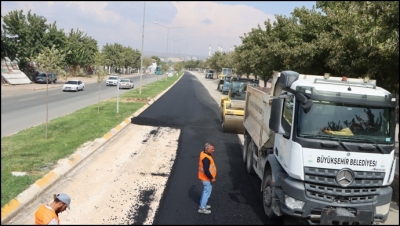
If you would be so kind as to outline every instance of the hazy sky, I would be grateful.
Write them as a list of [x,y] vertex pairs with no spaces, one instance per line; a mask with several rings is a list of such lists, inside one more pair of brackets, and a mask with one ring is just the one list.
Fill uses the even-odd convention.
[[[235,45],[240,45],[243,34],[249,32],[259,24],[264,28],[263,22],[269,19],[274,20],[275,15],[283,15],[289,17],[295,8],[305,7],[310,10],[315,5],[316,1],[207,1],[152,1],[148,2],[138,1],[131,2],[127,1],[92,1],[88,2],[82,1],[70,2],[64,1],[60,2],[42,1],[1,1],[1,16],[5,15],[12,10],[22,10],[25,16],[29,10],[33,13],[46,18],[48,23],[56,22],[58,28],[67,31],[78,29],[98,41],[99,50],[107,43],[117,43],[140,50],[142,49],[143,16],[144,14],[144,37],[143,52],[149,51],[163,53],[167,53],[167,33],[168,34],[168,53],[183,53],[200,56],[208,56],[210,45],[212,55],[221,46],[223,51],[227,51]],[[175,28],[180,26],[184,28]],[[156,22],[161,25],[154,24]]]

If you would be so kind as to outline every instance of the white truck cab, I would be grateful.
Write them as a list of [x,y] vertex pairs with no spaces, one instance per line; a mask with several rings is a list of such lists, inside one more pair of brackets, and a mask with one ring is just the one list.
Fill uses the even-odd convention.
[[344,77],[305,75],[292,71],[274,72],[271,89],[260,87],[247,87],[244,120],[244,139],[243,157],[248,172],[257,174],[262,181],[263,200],[265,213],[271,218],[289,215],[305,220],[312,224],[369,224],[387,221],[392,193],[391,185],[395,172],[395,160],[396,96],[377,86],[375,80],[351,79]]

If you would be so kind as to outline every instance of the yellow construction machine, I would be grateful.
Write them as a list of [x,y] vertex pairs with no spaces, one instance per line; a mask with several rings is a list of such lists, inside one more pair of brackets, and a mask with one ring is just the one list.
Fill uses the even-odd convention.
[[232,68],[222,68],[220,75],[219,73],[218,76],[219,82],[217,88],[218,91],[222,91],[222,85],[224,84],[225,80],[230,79],[230,78],[232,75]]
[[233,75],[230,80],[230,87],[227,96],[223,96],[221,99],[220,106],[221,120],[222,128],[223,132],[232,133],[242,134],[244,131],[243,119],[247,86],[259,86],[259,80],[243,78],[239,78]]

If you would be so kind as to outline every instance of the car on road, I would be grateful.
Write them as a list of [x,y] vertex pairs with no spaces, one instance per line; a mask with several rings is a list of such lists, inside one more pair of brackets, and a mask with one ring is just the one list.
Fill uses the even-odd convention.
[[85,87],[84,83],[80,80],[70,80],[68,81],[64,84],[62,88],[63,92],[68,91],[73,91],[77,92],[81,90],[82,91],[83,91]]
[[119,89],[127,88],[130,89],[134,88],[134,84],[132,80],[128,79],[120,79],[119,85]]
[[106,86],[116,86],[118,85],[119,77],[120,76],[110,76],[106,81]]

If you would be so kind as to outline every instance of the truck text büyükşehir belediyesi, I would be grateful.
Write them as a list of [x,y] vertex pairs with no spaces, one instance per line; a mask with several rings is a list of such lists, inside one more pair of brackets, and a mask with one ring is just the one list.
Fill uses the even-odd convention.
[[270,88],[262,87],[248,87],[246,95],[244,118],[244,137],[243,158],[248,172],[256,174],[262,181],[263,204],[266,215],[271,218],[289,215],[306,220],[310,223],[323,224],[370,224],[374,222],[385,222],[388,216],[392,192],[391,184],[395,173],[395,132],[396,96],[377,86],[375,80],[354,79],[343,77],[305,75],[292,71],[274,72]]

